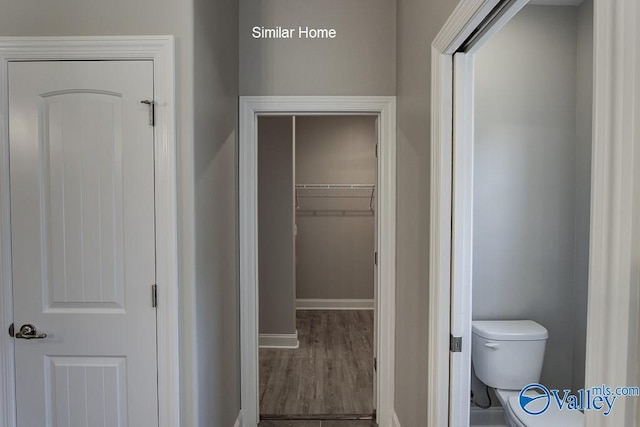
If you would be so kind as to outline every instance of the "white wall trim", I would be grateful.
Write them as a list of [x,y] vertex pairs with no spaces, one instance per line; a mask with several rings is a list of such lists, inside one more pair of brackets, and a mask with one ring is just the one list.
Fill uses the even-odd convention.
[[[640,46],[640,32],[636,24],[640,11],[636,0],[595,0],[594,121],[589,292],[586,368],[586,386],[605,384],[616,386],[629,383],[632,370],[637,369],[633,355],[637,353],[638,287],[637,261],[634,257],[634,243],[640,239],[637,223],[634,229],[633,203],[639,192],[632,179],[640,166],[636,154],[640,146],[640,133],[637,127],[638,110],[640,103],[640,61],[637,57]],[[428,425],[432,427],[449,425],[449,354],[448,349],[451,279],[449,268],[451,264],[451,190],[453,85],[452,80],[452,55],[485,8],[493,0],[462,0],[432,44],[432,109],[431,232],[429,341]],[[636,399],[625,399],[608,418],[594,412],[585,414],[587,427],[629,425],[635,422],[638,410]]]
[[[462,0],[458,5],[435,38],[432,44],[432,50],[442,55],[451,56],[471,34],[501,0]],[[432,102],[435,100],[432,95]]]
[[394,427],[401,427],[401,425],[396,412],[394,410],[393,415],[392,422],[391,426]]
[[296,299],[296,310],[374,310],[375,299],[300,299]]
[[240,410],[238,414],[237,418],[234,424],[234,427],[241,427],[243,426],[242,417],[242,411]]
[[99,60],[154,60],[154,86],[156,106],[155,150],[156,192],[156,244],[158,297],[160,302],[157,311],[158,339],[158,379],[159,427],[175,427],[180,425],[179,352],[179,303],[177,235],[175,93],[174,40],[172,36],[109,37],[50,37],[0,38],[0,253],[3,257],[0,261],[0,320],[2,328],[0,335],[0,414],[0,426],[15,427],[15,407],[13,341],[5,332],[13,320],[12,305],[11,262],[8,173],[8,87],[7,72],[8,62],[18,60]]
[[430,232],[429,282],[428,379],[427,387],[428,393],[427,410],[429,427],[448,426],[449,380],[449,344],[450,316],[449,309],[451,301],[450,290],[451,273],[450,268],[451,228],[451,189],[452,185],[450,177],[452,172],[452,147],[453,95],[451,90],[453,83],[453,64],[452,55],[443,55],[436,47],[432,47],[432,52],[431,149]]
[[240,281],[241,321],[241,379],[243,419],[247,427],[256,427],[258,420],[258,320],[257,185],[257,116],[263,114],[378,114],[379,155],[378,162],[378,219],[377,230],[379,238],[378,293],[376,326],[379,333],[376,349],[378,364],[378,376],[376,402],[378,410],[378,422],[381,427],[391,426],[394,400],[395,312],[396,158],[396,124],[395,97],[333,97],[329,96],[291,97],[267,96],[265,97],[240,97],[240,130],[239,141],[240,179]]
[[272,348],[291,349],[295,349],[299,348],[298,331],[293,334],[259,334],[259,348]]

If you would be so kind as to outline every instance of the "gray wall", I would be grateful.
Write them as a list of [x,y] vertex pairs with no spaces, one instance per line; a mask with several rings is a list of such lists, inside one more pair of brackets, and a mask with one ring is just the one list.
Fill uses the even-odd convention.
[[[209,5],[205,1],[135,0],[126,1],[102,0],[72,0],[15,2],[11,0],[0,0],[0,36],[170,35],[176,36],[176,84],[178,159],[178,195],[181,319],[181,352],[182,420],[184,426],[231,426],[237,415],[239,403],[238,349],[236,283],[235,192],[233,185],[237,173],[234,161],[238,82],[238,52],[237,5],[228,0]],[[199,95],[194,99],[194,78],[198,79]],[[213,204],[214,197],[220,197],[224,205]],[[195,166],[193,157],[196,153],[201,158]],[[194,101],[198,107],[198,115],[194,118]],[[212,122],[214,112],[223,116]],[[196,243],[195,228],[201,235]],[[199,58],[194,60],[194,49],[198,52]],[[212,369],[218,363],[226,365]],[[194,199],[198,191],[198,204]]]
[[295,314],[295,300],[294,241],[293,228],[294,224],[293,209],[294,162],[293,153],[293,117],[279,116],[258,118],[258,243],[259,275],[259,332],[266,334],[292,334],[296,331]]
[[[193,178],[194,182],[196,289],[194,301],[195,306],[197,362],[197,387],[196,392],[198,421],[192,425],[203,427],[226,427],[234,425],[240,406],[239,297],[237,203],[238,58],[238,6],[236,0],[193,0],[194,68],[194,126]],[[185,308],[186,313],[194,311],[193,307]]]
[[[393,95],[395,91],[395,0],[259,0],[240,0],[240,94],[245,95]],[[251,38],[251,29],[255,26],[273,27],[277,26],[290,27],[306,26],[335,28],[338,33],[336,39],[318,40],[292,39],[271,40]]]
[[579,175],[576,164],[586,162],[588,171],[589,156],[578,158],[577,127],[577,9],[573,7],[527,6],[477,53],[475,63],[475,113],[473,319],[533,319],[550,330],[541,382],[553,388],[570,388],[572,384],[574,341],[576,330],[574,311],[575,274],[577,270],[576,247],[586,245],[589,238],[576,231],[576,196],[589,193],[589,183],[576,180],[585,172],[582,163]]
[[[331,198],[323,199],[302,199],[296,214],[297,233],[296,242],[296,298],[341,299],[372,299],[374,295],[374,267],[373,263],[375,222],[374,212],[368,212],[369,198],[354,199]],[[299,116],[296,120],[296,184],[319,183],[336,183],[376,184],[376,160],[375,155],[376,133],[376,118],[372,116],[323,116],[319,117]],[[349,194],[369,195],[364,190]]]
[[[431,43],[458,3],[450,0],[398,0],[394,2],[386,0],[341,2],[337,0],[326,2],[283,0],[279,8],[275,0],[256,1],[240,0],[240,90],[242,95],[301,95],[312,94],[335,95],[397,95],[397,253],[395,409],[403,426],[417,426],[426,424],[428,335],[428,282],[430,143],[430,121]],[[358,33],[348,40],[342,39],[341,43],[350,47],[345,52],[329,56],[317,54],[325,42],[295,47],[286,40],[279,44],[248,39],[250,28],[268,21],[274,23],[290,13],[296,13],[304,19],[317,16],[327,20],[327,26],[342,22],[358,27]],[[356,57],[369,50],[398,71],[387,77],[386,67],[376,67],[374,59],[362,67]],[[378,28],[368,14],[379,16],[382,25]],[[308,75],[306,63],[316,66]],[[376,43],[380,34],[384,42]],[[328,73],[331,82],[322,73]],[[355,13],[345,10],[355,8]],[[330,14],[332,22],[325,18]],[[285,67],[295,70],[294,74]]]
[[577,113],[576,117],[577,133],[576,156],[575,240],[574,303],[574,325],[573,390],[584,388],[586,349],[589,254],[591,170],[593,87],[593,0],[586,0],[578,7],[577,69]]
[[448,0],[397,0],[397,215],[396,332],[395,409],[402,426],[425,426],[427,417],[428,353],[428,326],[429,232],[430,162],[431,42],[459,2]]

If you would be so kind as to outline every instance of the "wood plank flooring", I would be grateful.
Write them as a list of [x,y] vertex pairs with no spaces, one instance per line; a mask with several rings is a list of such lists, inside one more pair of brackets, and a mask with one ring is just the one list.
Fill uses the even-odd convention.
[[[299,349],[259,349],[260,413],[269,415],[342,414],[373,414],[373,310],[298,310],[296,320],[300,345]],[[319,421],[263,421],[259,427],[320,427]],[[369,421],[322,421],[322,427],[367,427],[376,424]]]

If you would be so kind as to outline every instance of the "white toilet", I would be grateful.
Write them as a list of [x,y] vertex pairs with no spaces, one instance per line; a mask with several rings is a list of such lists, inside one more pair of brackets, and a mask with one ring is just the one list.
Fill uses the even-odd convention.
[[542,369],[548,332],[542,325],[530,320],[516,320],[512,321],[472,321],[472,362],[477,377],[485,384],[493,388],[504,409],[506,422],[509,427],[584,427],[584,415],[578,411],[561,410],[552,402],[546,411],[539,415],[530,415],[523,410],[519,403],[519,392],[527,385],[539,382]]

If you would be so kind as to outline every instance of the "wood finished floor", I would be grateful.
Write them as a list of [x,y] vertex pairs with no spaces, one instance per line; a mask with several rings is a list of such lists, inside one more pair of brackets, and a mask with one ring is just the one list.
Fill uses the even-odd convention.
[[[259,349],[260,413],[273,415],[342,414],[373,414],[373,311],[367,310],[298,310],[296,320],[300,346],[296,349]],[[370,421],[262,421],[260,427],[363,427],[376,426]]]

